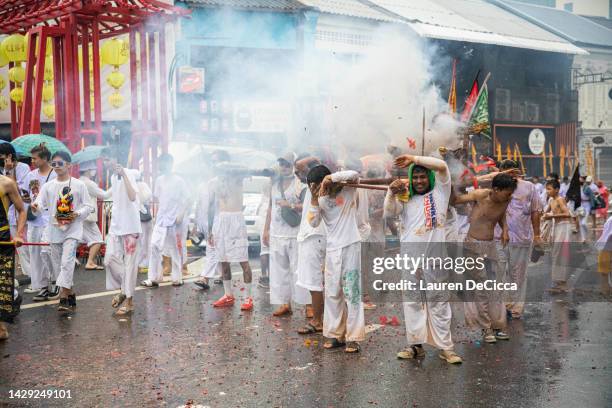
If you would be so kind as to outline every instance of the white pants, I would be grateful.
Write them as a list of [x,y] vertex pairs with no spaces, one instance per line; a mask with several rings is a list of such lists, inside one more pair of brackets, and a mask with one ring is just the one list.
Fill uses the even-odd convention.
[[297,278],[297,269],[298,247],[296,238],[290,238],[270,237],[270,304],[290,304],[292,300],[299,304],[306,304],[310,303],[310,294],[306,289],[296,286]]
[[498,260],[498,267],[501,268],[500,272],[506,283],[516,283],[517,287],[516,291],[507,291],[504,296],[507,310],[511,311],[513,315],[518,316],[523,314],[526,296],[527,268],[532,249],[531,244],[524,246],[509,244],[504,247],[499,241],[497,244]]
[[409,345],[420,344],[429,344],[441,350],[453,350],[453,344],[451,334],[451,329],[452,313],[449,301],[437,302],[425,302],[404,302],[403,304],[407,341]]
[[206,262],[200,275],[200,277],[210,279],[220,279],[222,275],[221,264],[220,264],[216,250],[216,248],[208,243],[206,247]]
[[150,248],[151,254],[149,262],[148,275],[148,280],[159,282],[163,281],[163,272],[161,264],[162,260],[162,253],[170,257],[172,261],[172,270],[171,277],[173,281],[182,282],[182,276],[183,254],[182,225],[177,225],[170,227],[162,227],[155,224],[151,237],[151,243]]
[[337,250],[327,251],[325,263],[325,285],[323,331],[323,336],[348,341],[365,341],[365,320],[362,300],[361,277],[361,243],[357,242]]
[[325,261],[326,244],[326,240],[325,236],[315,235],[306,238],[303,242],[298,242],[297,280],[296,285],[310,291],[314,291],[323,292],[323,269]]
[[97,222],[87,221],[83,221],[83,236],[81,242],[84,242],[90,248],[92,245],[104,243],[100,230],[98,226]]
[[[27,246],[23,246],[16,249],[16,252],[18,256],[21,269],[23,274],[29,276],[30,274],[30,258],[29,249]],[[17,234],[17,226],[10,225],[10,229],[11,237],[15,237]],[[26,230],[26,237],[27,235],[27,228]]]
[[215,248],[220,262],[244,262],[248,261],[248,241],[246,225],[243,213],[239,212],[221,212],[215,218],[213,225],[212,231]]
[[551,252],[552,268],[552,281],[557,282],[561,281],[563,282],[567,281],[570,265],[571,264],[570,255],[571,225],[569,221],[561,221],[555,222],[553,229],[553,243]]
[[138,251],[139,254],[138,267],[143,268],[147,268],[151,253],[150,245],[153,226],[153,221],[147,222],[141,222],[142,234],[139,236],[138,243],[139,250]]
[[[38,290],[48,287],[51,268],[50,248],[45,246],[28,246],[29,252],[31,285],[33,289]],[[27,241],[35,243],[44,242],[44,233],[46,229],[46,226],[30,226],[29,224],[27,234]],[[54,278],[58,275],[54,275],[52,279]]]
[[137,279],[138,240],[139,234],[134,234],[118,236],[110,234],[107,237],[106,251],[104,262],[106,269],[106,289],[111,290],[121,289],[128,299],[132,297],[134,293]]
[[588,223],[590,218],[591,208],[590,204],[585,204],[583,201],[582,206],[585,212],[584,216],[580,217],[580,224],[579,222],[580,230],[580,234],[583,241],[587,241],[589,237],[588,231],[589,231]]
[[76,257],[76,251],[78,243],[76,239],[69,238],[62,243],[54,243],[50,245],[50,251],[52,276],[56,276],[56,285],[63,288],[71,289],[75,283],[73,282]]

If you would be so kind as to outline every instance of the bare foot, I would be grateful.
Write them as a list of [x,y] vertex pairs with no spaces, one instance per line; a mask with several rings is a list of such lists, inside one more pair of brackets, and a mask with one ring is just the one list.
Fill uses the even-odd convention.
[[279,317],[278,316],[288,315],[292,314],[292,311],[290,305],[286,304],[284,304],[280,306],[273,312],[273,316]]

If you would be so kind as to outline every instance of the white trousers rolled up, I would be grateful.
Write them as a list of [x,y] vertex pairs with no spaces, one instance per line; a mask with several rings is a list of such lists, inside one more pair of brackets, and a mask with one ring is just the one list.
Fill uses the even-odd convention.
[[148,280],[159,282],[163,280],[162,259],[162,254],[170,257],[172,261],[172,271],[171,275],[172,281],[182,282],[183,249],[182,232],[182,226],[178,225],[170,227],[163,227],[155,225],[152,232],[150,250],[151,254],[149,262],[148,275]]
[[78,241],[75,239],[68,238],[62,243],[54,243],[50,245],[50,252],[52,276],[57,276],[56,281],[56,285],[63,288],[70,289],[74,286],[74,273],[76,257],[76,252]]
[[323,336],[340,340],[353,341],[365,341],[365,320],[362,299],[361,276],[361,243],[357,242],[345,247],[331,251],[327,251],[325,262],[324,314],[323,323]]
[[107,237],[106,250],[104,262],[106,270],[106,286],[108,290],[114,290],[118,289],[129,298],[133,296],[136,286],[138,266],[137,264],[138,254],[138,244],[139,234],[134,234],[124,235],[120,236],[109,234]]
[[296,238],[292,238],[270,237],[270,304],[290,304],[292,300],[299,304],[308,304],[310,300],[309,292],[305,289],[296,285],[297,281],[297,267],[298,247]]
[[[28,246],[29,254],[31,284],[32,288],[38,290],[48,287],[51,270],[50,248],[43,246]],[[34,243],[44,242],[44,232],[47,226],[28,226],[27,237],[27,241]]]

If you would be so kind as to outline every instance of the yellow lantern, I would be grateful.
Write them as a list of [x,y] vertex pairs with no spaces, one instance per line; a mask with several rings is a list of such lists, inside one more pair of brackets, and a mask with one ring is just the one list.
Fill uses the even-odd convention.
[[6,85],[6,81],[2,75],[0,75],[0,90],[4,89],[4,88]]
[[20,87],[16,87],[10,91],[10,99],[18,105],[22,105],[21,104],[23,100],[23,89]]
[[8,102],[5,96],[4,95],[0,95],[0,111],[1,111],[5,110],[8,106]]
[[25,39],[23,35],[19,34],[12,34],[4,39],[0,45],[1,50],[2,49],[9,61],[14,62],[20,62],[26,60],[26,56]]
[[101,50],[102,61],[106,64],[111,65],[117,67],[124,64],[128,61],[129,57],[129,45],[127,41],[120,39],[115,38],[108,40],[102,45]]
[[[52,42],[51,37],[47,37],[45,54],[47,58],[48,57],[51,56],[52,52]],[[24,41],[26,51],[29,42],[30,36],[29,32],[25,37]],[[37,40],[34,45],[36,48],[37,44]]]
[[10,62],[6,54],[3,50],[0,43],[0,67],[4,67],[5,66]]
[[118,108],[122,106],[124,101],[123,95],[118,92],[115,92],[109,96],[109,102],[113,108]]
[[54,88],[52,84],[46,84],[43,86],[42,93],[42,98],[44,102],[47,102],[53,99],[54,95]]
[[55,115],[55,105],[53,104],[45,104],[42,109],[44,115],[49,119],[53,119]]
[[54,79],[54,75],[53,60],[51,56],[49,56],[45,58],[44,79],[46,81],[51,81]]
[[118,89],[124,84],[125,80],[125,75],[117,70],[114,70],[112,73],[107,76],[106,80],[108,84],[112,87],[116,89]]
[[25,79],[25,74],[26,76],[25,69],[20,65],[18,65],[8,70],[8,77],[10,81],[15,83],[18,84],[22,83]]

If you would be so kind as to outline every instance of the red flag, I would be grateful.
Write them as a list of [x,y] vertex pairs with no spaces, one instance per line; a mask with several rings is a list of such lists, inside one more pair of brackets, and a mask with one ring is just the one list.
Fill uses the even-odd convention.
[[463,112],[461,116],[461,121],[466,122],[469,118],[470,114],[478,96],[479,90],[478,80],[476,79],[473,83],[471,90],[466,100]]
[[448,101],[449,109],[450,113],[455,114],[456,112],[456,66],[457,60],[455,59],[453,60],[452,73],[451,83],[450,87]]

